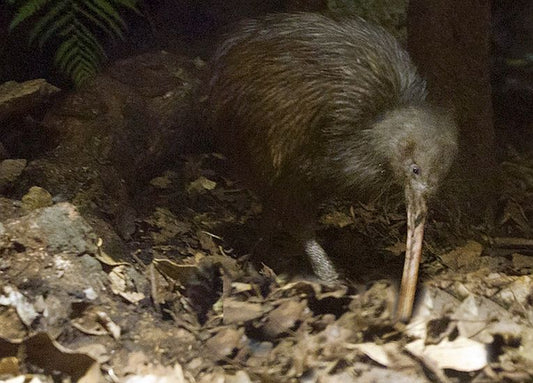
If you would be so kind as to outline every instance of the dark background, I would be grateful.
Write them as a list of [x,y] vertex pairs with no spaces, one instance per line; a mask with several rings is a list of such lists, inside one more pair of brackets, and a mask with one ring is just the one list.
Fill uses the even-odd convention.
[[[143,52],[164,49],[174,52],[207,59],[216,44],[218,34],[229,24],[246,17],[251,17],[271,12],[300,11],[318,11],[326,9],[328,5],[326,0],[235,0],[231,1],[205,0],[198,1],[184,0],[157,0],[141,3],[141,10],[148,17],[142,17],[126,10],[121,12],[129,27],[126,40],[113,42],[103,39],[109,62]],[[532,150],[533,126],[533,4],[530,0],[494,0],[492,4],[491,35],[491,79],[495,129],[499,152],[503,152],[508,144],[522,150]],[[62,88],[71,87],[70,81],[53,67],[53,46],[42,51],[28,45],[26,31],[20,27],[8,33],[8,26],[13,16],[13,8],[3,1],[0,4],[0,83],[11,80],[22,81],[42,77]]]

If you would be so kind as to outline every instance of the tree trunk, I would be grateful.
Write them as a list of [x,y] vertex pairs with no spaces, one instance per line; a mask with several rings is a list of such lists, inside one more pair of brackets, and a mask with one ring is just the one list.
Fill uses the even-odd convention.
[[490,72],[490,33],[491,5],[489,0],[464,0],[460,1],[442,0],[410,0],[408,10],[408,48],[422,75],[428,80],[429,98],[433,103],[454,109],[460,129],[460,154],[457,168],[459,177],[469,181],[460,183],[466,186],[467,202],[470,208],[481,214],[491,200],[491,187],[495,166],[493,115],[491,97]]

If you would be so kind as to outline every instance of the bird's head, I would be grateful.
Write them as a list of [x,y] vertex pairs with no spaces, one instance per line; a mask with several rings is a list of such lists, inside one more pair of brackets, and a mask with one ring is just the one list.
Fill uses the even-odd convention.
[[414,106],[410,107],[399,108],[385,114],[373,127],[372,133],[383,158],[386,158],[393,175],[397,184],[404,187],[406,193],[410,192],[426,197],[434,194],[440,183],[447,173],[457,153],[457,128],[450,114],[440,110],[436,110],[425,106]]
[[427,209],[427,198],[436,191],[440,182],[446,175],[456,155],[457,149],[457,128],[449,114],[422,105],[395,109],[385,114],[376,122],[371,131],[373,136],[376,147],[388,164],[397,183],[404,188],[406,201],[408,231],[407,235],[406,256],[397,313],[398,319],[405,321],[410,317],[413,303],[423,238],[423,233]]

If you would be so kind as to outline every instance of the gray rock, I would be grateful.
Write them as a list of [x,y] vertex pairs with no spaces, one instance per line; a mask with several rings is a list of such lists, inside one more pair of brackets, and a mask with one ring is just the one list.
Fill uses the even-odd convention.
[[3,225],[5,230],[4,231],[0,245],[4,246],[15,243],[25,248],[42,249],[52,253],[67,252],[76,254],[93,253],[97,251],[96,243],[97,239],[96,235],[88,224],[79,214],[73,205],[66,203],[60,203],[53,206],[44,208],[37,209],[28,214],[17,219],[6,220]]

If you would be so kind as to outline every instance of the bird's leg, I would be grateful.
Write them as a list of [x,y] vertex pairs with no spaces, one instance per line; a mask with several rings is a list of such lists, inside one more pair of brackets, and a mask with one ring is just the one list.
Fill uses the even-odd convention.
[[300,196],[298,204],[293,204],[285,210],[291,215],[291,222],[286,222],[293,225],[293,233],[303,248],[310,262],[314,274],[321,280],[327,282],[333,282],[339,279],[339,275],[334,265],[321,245],[317,242],[315,230],[317,217],[318,213],[317,204],[310,200],[306,200],[304,196]]
[[302,207],[303,212],[299,214],[298,231],[296,234],[297,238],[301,244],[310,262],[314,274],[321,280],[327,282],[333,282],[339,279],[339,275],[333,263],[322,246],[318,242],[316,239],[315,226],[317,211],[308,207],[306,208]]
[[316,240],[314,237],[305,241],[304,245],[305,251],[310,261],[313,270],[315,274],[322,280],[328,282],[332,282],[338,280],[339,276],[333,264],[320,244]]
[[[338,280],[339,276],[332,262],[323,248],[316,240],[315,235],[315,224],[317,212],[316,205],[313,201],[306,199],[305,195],[300,194],[297,198],[289,194],[286,189],[280,189],[284,192],[278,194],[272,199],[270,203],[265,204],[263,215],[265,232],[277,229],[291,234],[292,240],[296,240],[298,245],[299,251],[304,250],[314,273],[319,279],[328,282],[332,282]],[[276,206],[276,212],[270,207]]]

